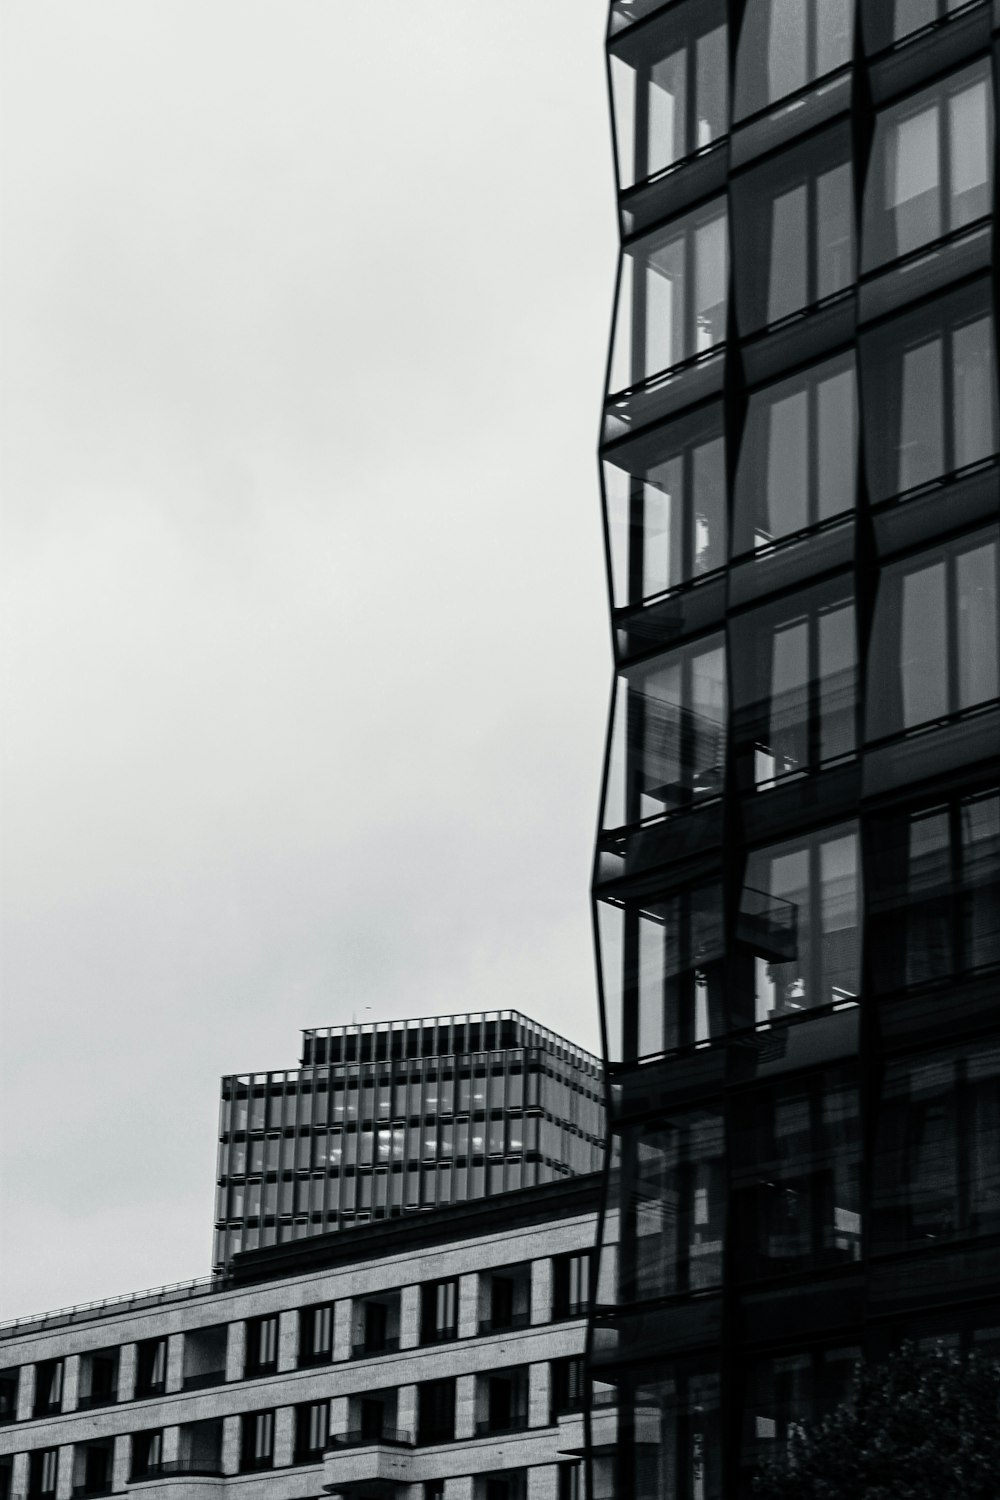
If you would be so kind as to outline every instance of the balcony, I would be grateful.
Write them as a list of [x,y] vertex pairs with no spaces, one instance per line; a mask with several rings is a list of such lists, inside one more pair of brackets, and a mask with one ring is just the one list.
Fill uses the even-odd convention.
[[78,1396],[77,1409],[83,1411],[116,1404],[118,1397],[117,1386],[113,1386],[107,1389],[89,1392]]
[[480,1336],[503,1332],[507,1332],[530,1327],[530,1312],[523,1311],[495,1317],[490,1316],[479,1319],[478,1332]]
[[151,1464],[141,1471],[134,1471],[129,1475],[128,1484],[141,1483],[172,1476],[209,1477],[222,1477],[224,1472],[220,1462],[189,1460],[180,1459]]
[[399,1337],[386,1337],[381,1339],[367,1340],[352,1345],[351,1355],[352,1359],[364,1359],[399,1352]]
[[186,1391],[199,1390],[222,1384],[226,1382],[226,1370],[222,1368],[183,1376],[182,1390]]
[[398,1488],[412,1484],[413,1438],[409,1432],[387,1427],[375,1436],[360,1429],[350,1430],[334,1438],[324,1454],[324,1489],[336,1495],[349,1496],[351,1500],[385,1500],[395,1494]]
[[486,1436],[499,1436],[526,1431],[529,1426],[528,1411],[520,1411],[504,1416],[485,1417],[476,1421],[475,1430],[477,1437]]

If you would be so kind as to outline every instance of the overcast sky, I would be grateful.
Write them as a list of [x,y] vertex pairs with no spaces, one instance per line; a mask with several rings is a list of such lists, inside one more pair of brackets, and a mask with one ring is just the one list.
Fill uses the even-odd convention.
[[3,859],[2,1312],[5,1317],[204,1274],[210,1267],[219,1075],[296,1065],[302,1026],[514,1006],[595,1047],[598,1035],[587,895],[610,667],[594,451],[613,278],[615,232],[601,46],[606,0],[5,0],[3,7]]

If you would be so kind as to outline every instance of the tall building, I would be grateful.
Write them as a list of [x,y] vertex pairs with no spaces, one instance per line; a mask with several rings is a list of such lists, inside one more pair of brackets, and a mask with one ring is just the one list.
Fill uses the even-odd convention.
[[289,1242],[310,1235],[516,1190],[598,1170],[604,1158],[603,1068],[598,1058],[513,1010],[305,1030],[299,1069],[223,1078],[215,1235],[215,1268],[221,1269],[240,1251]]
[[615,675],[593,887],[609,1094],[611,1162],[591,1360],[602,1402],[618,1400],[614,1481],[594,1462],[597,1490],[647,1500],[717,1500],[747,1493],[753,1466],[794,1428],[844,1398],[859,1354],[879,1356],[908,1335],[996,1347],[1000,1341],[1000,715],[997,630],[998,464],[994,155],[1000,5],[978,0],[612,0],[607,35],[621,252],[600,445]]
[[585,1315],[601,1179],[592,1175],[440,1208],[417,1219],[394,1219],[237,1255],[225,1275],[0,1325],[0,1500],[69,1500],[110,1495],[169,1496],[174,1500],[317,1500],[329,1494],[341,1500],[582,1500]]

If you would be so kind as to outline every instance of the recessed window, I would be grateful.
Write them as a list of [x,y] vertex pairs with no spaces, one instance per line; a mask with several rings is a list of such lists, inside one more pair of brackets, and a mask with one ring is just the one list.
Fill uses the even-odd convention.
[[857,998],[860,982],[860,879],[855,825],[845,824],[817,835],[752,851],[748,857],[740,906],[738,934],[742,949],[752,958],[754,1013],[757,1024],[811,1009]]
[[849,288],[855,279],[851,152],[848,132],[838,130],[779,156],[733,180],[733,232],[742,251],[735,261],[737,311],[741,332],[745,334],[770,326]]
[[557,1319],[580,1316],[588,1311],[590,1298],[591,1251],[570,1252],[553,1258],[553,1317]]
[[620,188],[626,189],[651,177],[718,140],[728,129],[728,64],[725,7],[721,0],[699,1],[675,7],[657,21],[613,42],[609,48]]
[[330,1432],[330,1401],[323,1400],[300,1404],[295,1409],[295,1436],[294,1463],[319,1462],[329,1442]]
[[853,43],[854,0],[748,0],[741,31],[737,60],[734,118],[738,120],[764,109],[850,62]]
[[275,1315],[248,1320],[246,1327],[246,1375],[252,1376],[276,1370],[277,1365],[278,1319]]
[[662,1359],[650,1366],[640,1366],[629,1372],[626,1401],[636,1415],[623,1432],[623,1441],[632,1448],[631,1462],[637,1476],[650,1475],[651,1483],[636,1495],[697,1497],[701,1500],[723,1500],[721,1457],[724,1448],[720,1403],[720,1380],[717,1372],[705,1369],[705,1362],[667,1361]]
[[48,1500],[56,1495],[59,1466],[59,1452],[58,1447],[31,1451],[28,1457],[28,1492],[29,1500]]
[[856,747],[856,660],[854,600],[850,589],[842,583],[820,587],[735,618],[731,626],[736,744],[741,783],[746,789],[767,790],[852,756]]
[[640,663],[618,674],[603,826],[610,830],[660,817],[721,795],[724,769],[726,710],[724,639],[721,635],[713,635],[697,643]]
[[624,1149],[621,1186],[620,1300],[626,1303],[643,1302],[717,1286],[721,1281],[725,1213],[724,1132],[722,1116],[715,1110],[686,1111],[634,1130]]
[[582,1410],[584,1402],[584,1361],[582,1356],[570,1356],[552,1360],[550,1364],[550,1424],[554,1426],[560,1416]]
[[420,1293],[421,1313],[420,1332],[421,1342],[425,1344],[448,1341],[458,1336],[458,1305],[459,1285],[456,1277],[423,1284]]
[[647,433],[604,459],[603,468],[615,608],[637,605],[724,566],[726,559],[726,481],[722,410],[716,403],[681,422]]
[[725,338],[728,268],[725,202],[718,201],[640,239],[623,250],[610,380],[611,393],[648,382],[655,376],[721,344]]
[[272,1468],[273,1464],[274,1438],[274,1410],[245,1414],[241,1417],[241,1471],[246,1472]]
[[847,353],[756,392],[750,398],[735,485],[734,554],[763,550],[786,537],[811,528],[854,509],[856,488],[857,416],[854,356]]
[[880,583],[871,641],[866,729],[868,740],[879,740],[967,710],[1000,697],[997,639],[997,531],[993,528],[928,554],[921,554],[885,568]]
[[333,1358],[334,1303],[327,1303],[301,1309],[299,1315],[299,1366],[328,1363]]
[[453,1377],[419,1383],[417,1387],[417,1444],[429,1444],[455,1441],[456,1383]]
[[61,1358],[38,1362],[36,1369],[34,1417],[55,1414],[61,1410],[63,1388],[64,1362]]
[[132,1442],[131,1481],[154,1477],[161,1473],[163,1461],[163,1429],[156,1429],[133,1434]]
[[988,289],[983,282],[891,322],[862,338],[863,383],[866,418],[866,451],[870,492],[875,502],[902,494],[993,456],[997,450],[997,400],[993,348],[994,334]]
[[878,117],[871,165],[865,191],[863,269],[870,270],[983,218],[990,212],[992,196],[992,91],[988,65],[985,61],[946,78],[943,82],[885,111]]

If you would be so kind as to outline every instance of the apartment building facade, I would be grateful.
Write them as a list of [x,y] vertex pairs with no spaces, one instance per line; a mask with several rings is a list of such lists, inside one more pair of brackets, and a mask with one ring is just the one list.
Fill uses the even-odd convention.
[[1000,1347],[1000,685],[997,618],[998,443],[994,160],[1000,4],[967,0],[612,0],[607,37],[621,251],[600,444],[615,681],[593,887],[609,1099],[610,1181],[591,1354],[601,1397],[617,1396],[617,1493],[640,1499],[714,1500],[747,1493],[756,1461],[846,1395],[858,1356],[883,1354],[906,1336]]
[[236,1256],[225,1274],[194,1284],[0,1326],[0,1496],[5,1500],[74,1500],[111,1494],[168,1495],[177,1500],[311,1500],[328,1494],[352,1500],[583,1500],[583,1353],[600,1178],[592,1175],[435,1210],[418,1218],[395,1218]]

